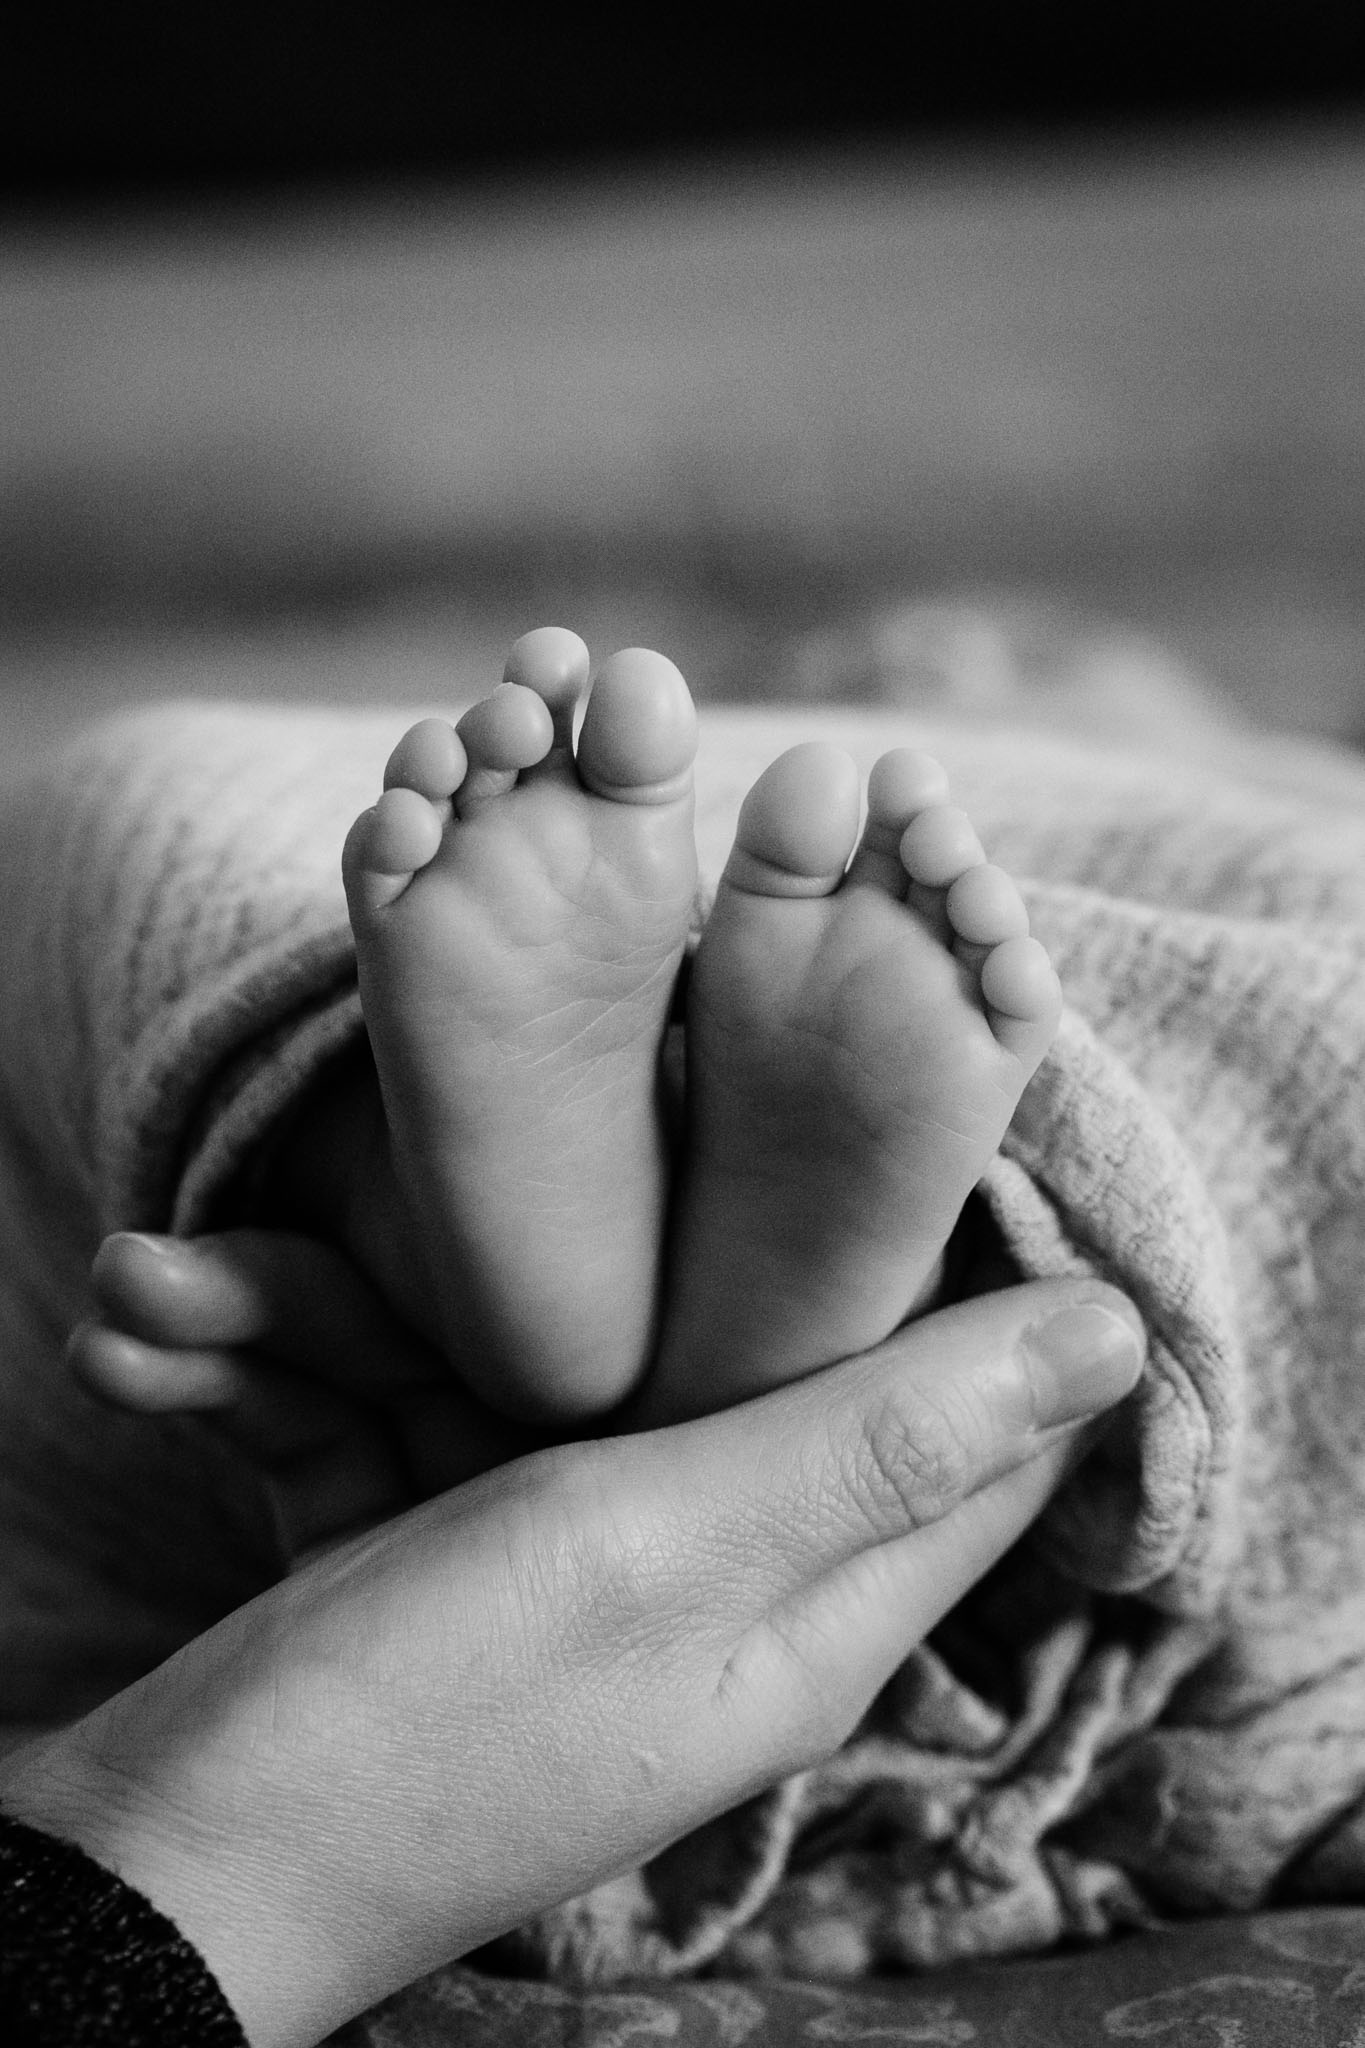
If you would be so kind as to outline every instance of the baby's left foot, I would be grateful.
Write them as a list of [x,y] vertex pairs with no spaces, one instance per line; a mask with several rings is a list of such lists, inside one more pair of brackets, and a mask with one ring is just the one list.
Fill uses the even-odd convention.
[[883,756],[870,777],[867,827],[855,855],[860,786],[851,758],[819,742],[791,749],[760,778],[742,808],[737,838],[694,964],[688,1007],[688,1145],[661,1356],[644,1401],[650,1421],[714,1409],[878,1344],[934,1295],[947,1242],[963,1204],[999,1145],[1022,1092],[1053,1037],[1060,1012],[1060,986],[1010,877],[988,862],[967,816],[947,803],[947,777],[931,758],[905,749]]

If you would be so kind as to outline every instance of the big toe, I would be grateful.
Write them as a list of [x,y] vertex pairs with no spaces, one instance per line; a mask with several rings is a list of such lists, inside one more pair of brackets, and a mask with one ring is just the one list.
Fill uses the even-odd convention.
[[609,657],[593,682],[578,743],[577,764],[581,781],[595,794],[626,803],[663,804],[683,796],[689,788],[697,746],[697,718],[691,695],[679,670],[666,657],[646,649],[630,648]]
[[775,896],[806,896],[830,894],[840,885],[856,839],[860,808],[860,787],[856,764],[846,752],[825,742],[806,742],[787,751],[765,770],[746,797],[740,813],[735,843],[725,874],[725,882],[748,893]]

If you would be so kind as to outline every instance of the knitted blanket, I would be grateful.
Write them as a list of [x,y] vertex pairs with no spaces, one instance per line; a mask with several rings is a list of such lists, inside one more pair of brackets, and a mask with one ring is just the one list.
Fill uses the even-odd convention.
[[[888,744],[924,744],[943,757],[993,856],[1024,877],[1035,929],[1051,949],[1069,998],[1065,1022],[981,1191],[1012,1260],[1025,1275],[1098,1270],[1132,1293],[1151,1331],[1151,1368],[1117,1423],[1032,1533],[903,1669],[841,1756],[711,1825],[647,1867],[547,1916],[516,1938],[517,1962],[591,1980],[692,1971],[845,1974],[1039,1947],[1183,1909],[1359,1892],[1365,1875],[1365,773],[1343,757],[1320,757],[1328,798],[1280,773],[1274,750],[1242,747],[1235,772],[1159,754],[1110,754],[1031,734],[931,728],[892,714],[709,714],[700,767],[702,866],[715,877],[743,790],[782,744],[817,732],[850,747],[865,768]],[[5,957],[25,964],[0,982],[0,1130],[10,1195],[58,1246],[42,1314],[76,1311],[78,1267],[104,1229],[207,1225],[304,1085],[361,1028],[337,869],[340,843],[403,720],[224,708],[144,713],[72,745],[15,792],[3,822]],[[269,1535],[190,1426],[132,1423],[117,1442],[65,1417],[82,1515],[100,1514],[108,1612],[147,1656],[228,1588],[269,1571]],[[165,1544],[134,1535],[106,1476],[122,1458],[150,1476],[161,1534],[216,1560],[165,1620]],[[23,1585],[0,1615],[0,1670],[16,1640],[38,1659],[47,1639]]]

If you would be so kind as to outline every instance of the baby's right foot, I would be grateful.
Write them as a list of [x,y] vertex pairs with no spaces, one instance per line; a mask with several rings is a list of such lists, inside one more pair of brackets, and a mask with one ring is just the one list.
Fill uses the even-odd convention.
[[867,830],[851,864],[860,806],[855,763],[836,748],[819,743],[791,749],[760,778],[743,806],[737,838],[693,966],[687,1018],[688,1141],[661,1358],[641,1406],[650,1422],[717,1408],[878,1344],[934,1296],[949,1235],[1056,1029],[1061,991],[1012,880],[986,859],[967,817],[946,803],[947,780],[937,763],[908,749],[883,756],[870,777]]
[[452,728],[432,719],[411,730],[391,759],[384,797],[353,826],[343,861],[366,1021],[378,1071],[393,1167],[418,1225],[449,1355],[475,1390],[504,1412],[538,1420],[603,1412],[624,1398],[647,1362],[653,1341],[668,1175],[659,1097],[661,1048],[695,893],[692,781],[696,718],[683,677],[662,656],[633,648],[613,657],[597,676],[574,751],[574,708],[587,679],[588,652],[576,635],[546,628],[514,646],[504,685]]

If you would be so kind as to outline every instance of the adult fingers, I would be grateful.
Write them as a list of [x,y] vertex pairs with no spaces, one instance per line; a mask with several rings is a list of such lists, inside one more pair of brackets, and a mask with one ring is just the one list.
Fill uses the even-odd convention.
[[1123,1296],[1099,1282],[1058,1280],[1017,1287],[955,1305],[909,1326],[875,1351],[723,1414],[658,1433],[651,1441],[659,1469],[652,1477],[658,1513],[667,1520],[680,1553],[716,1561],[716,1586],[737,1620],[746,1604],[756,1618],[775,1603],[805,1593],[855,1558],[929,1529],[1125,1396],[1137,1381],[1146,1352],[1140,1319]]
[[186,1240],[119,1232],[102,1243],[92,1270],[93,1287],[107,1323],[162,1348],[183,1351],[255,1346],[343,1392],[371,1399],[449,1379],[448,1370],[435,1352],[401,1323],[345,1256],[313,1238],[275,1230],[237,1230]]
[[145,1414],[187,1414],[197,1416],[267,1469],[365,1429],[374,1434],[377,1418],[369,1407],[240,1347],[161,1347],[92,1319],[78,1326],[68,1341],[67,1361],[75,1377],[96,1397],[125,1410]]
[[191,1415],[245,1455],[265,1483],[275,1507],[283,1545],[291,1556],[354,1533],[381,1517],[399,1512],[421,1496],[420,1480],[408,1469],[395,1428],[370,1408],[242,1349],[165,1349],[93,1320],[79,1326],[68,1342],[68,1364],[88,1392],[122,1410],[151,1415]]
[[[282,1513],[293,1543],[314,1543],[347,1531],[376,1512],[393,1512],[541,1447],[547,1439],[486,1409],[457,1384],[410,1388],[374,1404],[338,1392],[244,1346],[173,1347],[155,1344],[92,1317],[74,1329],[66,1347],[69,1369],[90,1394],[116,1408],[146,1415],[192,1414],[247,1455],[277,1488],[290,1488],[303,1504]],[[316,1476],[323,1466],[364,1473],[363,1488]],[[321,1518],[310,1504],[316,1497],[337,1503]],[[376,1497],[371,1474],[387,1474],[383,1495]],[[373,1445],[363,1457],[343,1447],[363,1442]]]
[[93,1317],[76,1326],[66,1344],[66,1363],[86,1392],[114,1407],[141,1414],[191,1413],[209,1416],[239,1405],[247,1386],[241,1353],[218,1347],[183,1348],[155,1345]]

